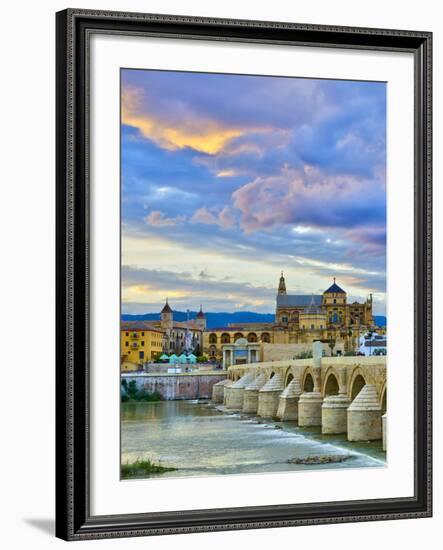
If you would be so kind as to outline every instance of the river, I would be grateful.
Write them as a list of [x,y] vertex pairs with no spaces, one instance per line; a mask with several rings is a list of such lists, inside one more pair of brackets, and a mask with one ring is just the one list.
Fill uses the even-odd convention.
[[[386,465],[386,456],[379,442],[349,443],[344,436],[322,436],[319,428],[300,428],[293,422],[266,421],[258,417],[222,413],[211,405],[190,401],[165,401],[152,403],[123,403],[121,411],[122,419],[122,463],[133,462],[138,459],[150,459],[163,465],[175,467],[176,471],[157,474],[152,477],[180,477],[271,472],[331,468],[382,467]],[[339,463],[312,465],[287,463],[287,459],[327,455],[353,455],[348,459]]]

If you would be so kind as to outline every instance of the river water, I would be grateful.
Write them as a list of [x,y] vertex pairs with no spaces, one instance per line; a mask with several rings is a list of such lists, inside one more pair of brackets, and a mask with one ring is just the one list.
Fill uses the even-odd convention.
[[[163,465],[179,468],[175,471],[156,474],[152,477],[180,477],[271,472],[331,468],[382,467],[386,465],[386,454],[382,451],[381,442],[349,443],[344,436],[322,436],[319,428],[299,428],[296,423],[268,421],[256,417],[220,412],[211,405],[190,401],[166,401],[153,403],[122,403],[122,463],[133,462],[138,459],[150,459]],[[327,455],[352,455],[349,459],[339,463],[312,465],[287,463],[287,459]]]

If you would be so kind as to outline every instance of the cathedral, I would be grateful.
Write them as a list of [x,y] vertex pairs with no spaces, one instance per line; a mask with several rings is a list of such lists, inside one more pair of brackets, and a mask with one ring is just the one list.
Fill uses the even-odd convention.
[[355,327],[362,326],[369,328],[373,326],[372,309],[372,293],[364,303],[355,302],[348,303],[347,294],[336,282],[335,276],[332,285],[321,294],[315,295],[305,295],[287,294],[285,279],[282,272],[279,283],[276,301],[276,309],[275,322],[276,326],[289,330],[318,330]]
[[372,294],[363,302],[348,302],[347,293],[337,283],[334,276],[332,285],[321,294],[288,294],[285,279],[282,271],[277,290],[275,318],[274,323],[244,323],[240,325],[229,325],[204,331],[203,336],[203,352],[211,359],[226,362],[226,356],[231,357],[226,364],[234,364],[233,358],[239,342],[245,347],[244,354],[250,358],[252,353],[263,360],[271,353],[272,345],[283,354],[298,350],[309,349],[314,341],[319,341],[339,353],[351,352],[358,349],[360,334],[375,328],[372,313]]

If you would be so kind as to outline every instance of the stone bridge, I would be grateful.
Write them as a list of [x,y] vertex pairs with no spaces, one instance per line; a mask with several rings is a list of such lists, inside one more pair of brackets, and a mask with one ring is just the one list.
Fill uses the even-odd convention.
[[384,449],[386,445],[386,413],[387,403],[386,356],[321,357],[321,349],[314,349],[314,358],[245,364],[229,367],[227,379],[214,385],[212,396],[214,403],[224,404],[227,409],[285,421],[297,421],[300,426],[321,426],[323,434],[337,434],[346,433],[349,441],[363,441],[383,439]]

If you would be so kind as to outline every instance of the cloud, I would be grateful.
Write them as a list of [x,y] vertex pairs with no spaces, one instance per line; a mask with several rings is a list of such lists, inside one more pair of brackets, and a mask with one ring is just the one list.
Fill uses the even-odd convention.
[[241,225],[247,233],[262,229],[269,229],[281,225],[309,225],[322,228],[348,228],[375,222],[383,222],[385,218],[385,195],[369,180],[348,176],[331,176],[312,166],[306,166],[302,169],[293,169],[284,167],[279,175],[264,178],[259,177],[236,190],[232,195],[234,206],[242,212]]
[[191,219],[191,223],[198,223],[212,225],[212,224],[217,225],[217,220],[216,216],[209,211],[206,207],[202,207],[197,210],[193,215]]
[[250,130],[243,128],[231,126],[222,123],[214,118],[200,118],[190,111],[181,113],[175,120],[169,120],[165,117],[157,116],[150,112],[143,103],[143,90],[137,88],[125,87],[122,94],[122,100],[121,115],[123,124],[138,128],[144,137],[152,140],[161,147],[170,150],[183,149],[188,147],[197,151],[211,155],[215,154],[221,151],[231,139],[242,135]]
[[170,302],[172,307],[179,308],[197,307],[202,302],[204,310],[233,311],[237,309],[252,309],[266,312],[275,309],[275,289],[239,281],[221,280],[199,274],[195,276],[187,272],[174,272],[165,270],[145,269],[124,265],[122,265],[122,279],[123,283],[122,294],[124,312],[131,312],[131,303],[145,303],[145,312],[152,311],[159,311],[164,303],[165,297],[173,298]]
[[236,220],[233,214],[231,209],[226,205],[221,211],[215,214],[204,207],[199,208],[193,215],[190,221],[195,224],[217,225],[223,229],[228,229],[234,227],[236,224]]
[[227,206],[225,206],[219,214],[218,217],[218,222],[221,227],[226,229],[234,227],[236,224],[236,220],[234,215],[233,214],[231,209]]
[[[253,283],[257,288],[275,285],[275,277],[282,268],[293,273],[293,292],[316,292],[335,274],[349,277],[349,292],[357,295],[375,287],[383,293],[386,264],[386,84],[379,83],[176,72],[123,70],[122,75],[122,225],[124,237],[138,232],[146,241],[126,263],[148,267],[145,251],[157,239],[157,267],[164,271],[182,266],[193,273],[194,278],[209,269],[220,279],[234,275],[235,280]],[[134,294],[132,301],[140,303]]]
[[169,218],[164,215],[161,211],[153,211],[143,219],[150,225],[159,227],[163,227],[172,226],[182,223],[187,219],[183,216],[178,216],[174,218]]

